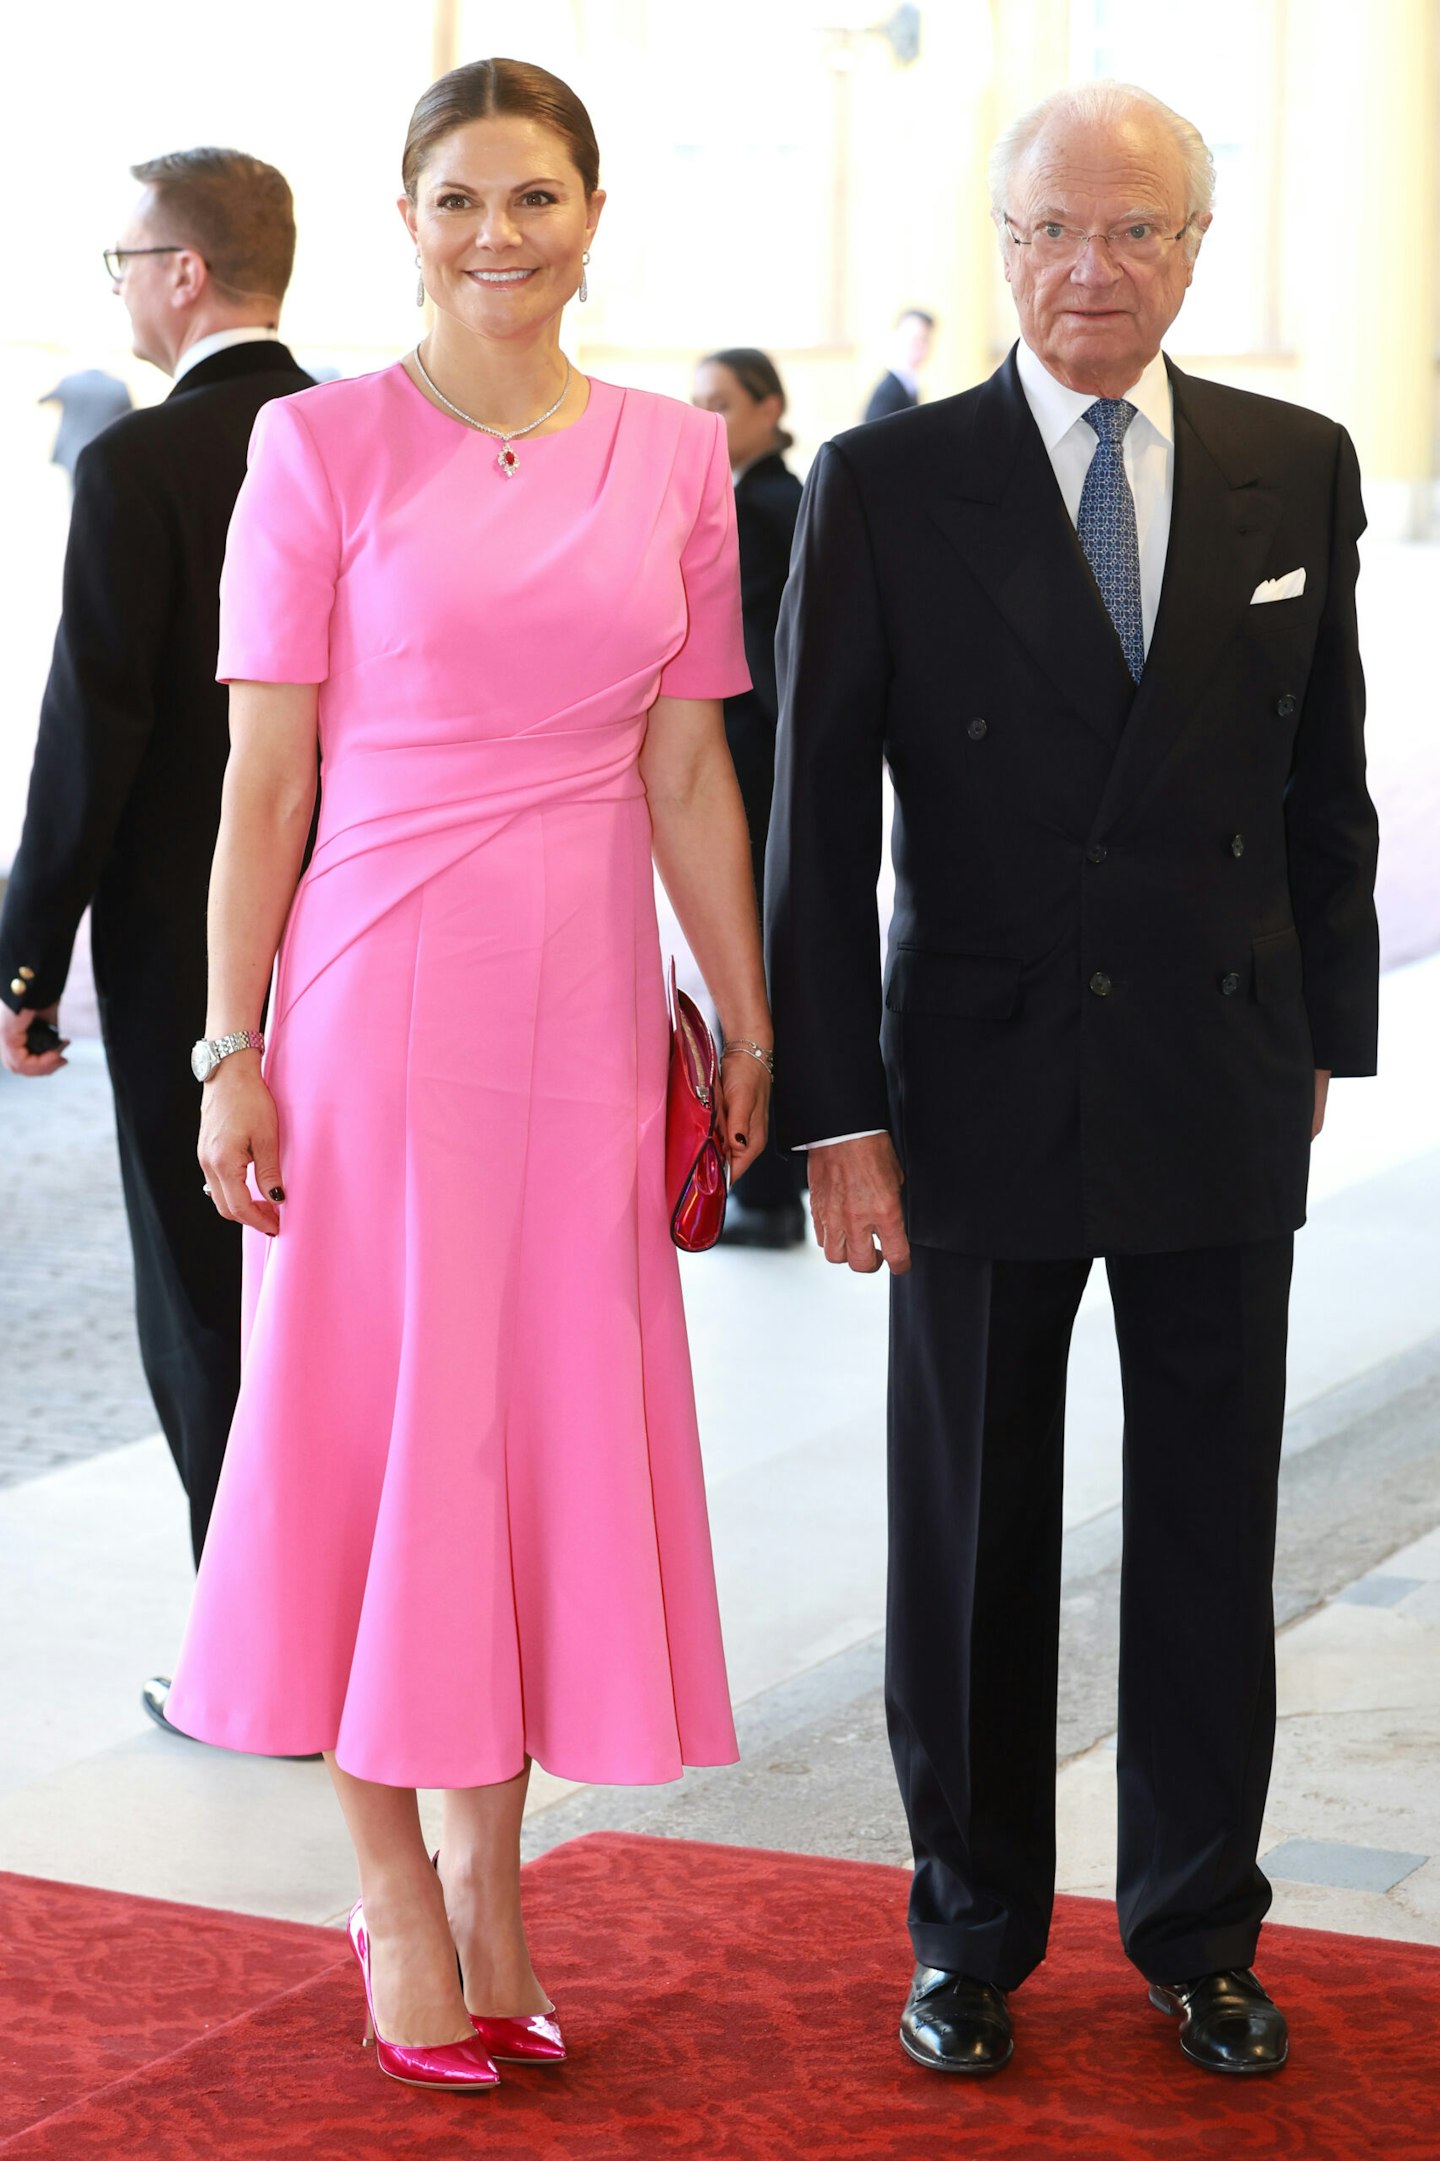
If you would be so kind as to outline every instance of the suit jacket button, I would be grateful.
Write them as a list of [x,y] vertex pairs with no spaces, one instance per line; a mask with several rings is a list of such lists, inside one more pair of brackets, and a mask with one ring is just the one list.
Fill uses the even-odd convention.
[[1090,845],[1086,850],[1086,860],[1093,865],[1101,864],[1107,859],[1108,850],[1104,845],[1097,842]]
[[20,996],[26,993],[27,986],[24,980],[17,975],[10,981],[10,988],[13,995]]
[[1104,972],[1098,970],[1091,975],[1088,986],[1092,993],[1100,997],[1108,996],[1112,988],[1112,979]]
[[967,735],[974,741],[981,741],[988,734],[988,723],[983,717],[976,717],[969,722],[967,728]]
[[1236,833],[1229,842],[1229,851],[1234,858],[1239,859],[1245,853],[1245,842],[1242,834]]
[[1297,701],[1293,694],[1287,692],[1277,700],[1276,711],[1279,717],[1286,718],[1292,717],[1297,709]]
[[1231,972],[1222,977],[1219,987],[1223,995],[1230,996],[1235,994],[1240,989],[1240,978],[1238,974]]

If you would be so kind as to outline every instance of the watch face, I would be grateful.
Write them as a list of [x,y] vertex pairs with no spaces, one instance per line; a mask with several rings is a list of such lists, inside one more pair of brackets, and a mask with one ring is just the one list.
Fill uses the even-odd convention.
[[204,1082],[217,1064],[211,1043],[207,1040],[202,1040],[195,1045],[191,1055],[192,1070],[196,1079]]

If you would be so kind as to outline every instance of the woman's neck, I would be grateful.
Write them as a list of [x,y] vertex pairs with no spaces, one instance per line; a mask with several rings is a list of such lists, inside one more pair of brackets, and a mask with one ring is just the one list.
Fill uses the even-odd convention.
[[[530,423],[560,396],[566,380],[567,362],[559,348],[559,321],[542,325],[531,338],[503,340],[487,339],[440,315],[420,345],[426,370],[444,396],[470,417],[499,429],[520,429]],[[553,416],[560,425],[566,424],[564,407]]]

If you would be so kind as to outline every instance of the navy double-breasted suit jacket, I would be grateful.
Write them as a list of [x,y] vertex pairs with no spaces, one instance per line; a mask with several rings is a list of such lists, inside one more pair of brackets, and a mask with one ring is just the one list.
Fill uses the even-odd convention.
[[[1366,786],[1355,589],[1363,516],[1356,458],[1342,427],[1303,409],[1171,372],[1175,420],[1174,508],[1158,618],[1141,684],[1133,687],[1010,356],[984,385],[827,444],[807,484],[779,631],[780,750],[766,879],[769,965],[777,1034],[777,1126],[785,1144],[888,1126],[903,1160],[909,1235],[923,1244],[1003,1258],[1162,1251],[1275,1237],[1304,1221],[1315,1067],[1350,1076],[1374,1071],[1377,1002],[1376,821]],[[883,983],[874,891],[881,847],[883,763],[894,777],[896,902]],[[1301,597],[1252,605],[1258,584],[1303,567]]]

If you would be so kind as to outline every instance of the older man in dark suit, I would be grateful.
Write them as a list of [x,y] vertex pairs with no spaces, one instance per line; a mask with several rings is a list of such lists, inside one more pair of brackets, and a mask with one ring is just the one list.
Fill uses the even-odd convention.
[[[1286,2021],[1250,1970],[1270,1892],[1256,1859],[1274,1737],[1273,1550],[1292,1245],[1330,1075],[1373,1072],[1376,1032],[1375,816],[1366,791],[1354,597],[1362,514],[1356,458],[1344,430],[1313,412],[1188,378],[1161,355],[1210,219],[1212,161],[1194,128],[1144,93],[1103,84],[1052,99],[1015,125],[996,151],[991,196],[1022,340],[981,387],[828,445],[808,482],[781,628],[781,752],[767,877],[782,1139],[810,1147],[812,1213],[828,1258],[862,1271],[892,1268],[888,1725],[916,1856],[909,1920],[917,1967],[900,2028],[907,2053],[940,2072],[997,2071],[1013,2050],[1007,1997],[1044,1957],[1054,1880],[1054,1756],[1064,1391],[1070,1329],[1094,1258],[1109,1269],[1126,1398],[1117,1894],[1124,1945],[1193,2061],[1221,2072],[1263,2074],[1286,2060]],[[883,761],[894,775],[897,896],[883,994],[875,904]]]
[[[14,1073],[43,1078],[65,1062],[55,1025],[78,924],[87,904],[135,1266],[137,1317],[147,1381],[188,1495],[194,1555],[199,1558],[239,1382],[240,1238],[205,1200],[195,1154],[196,1109],[188,1056],[205,1006],[205,902],[228,748],[227,700],[215,680],[220,566],[255,415],[264,402],[309,384],[278,336],[278,315],[293,263],[295,231],[289,186],[275,169],[239,152],[200,148],[132,167],[143,193],[106,265],[130,317],[136,354],[176,378],[166,401],[119,418],[80,453],[64,577],[63,612],[44,700],[24,828],[0,921],[0,1056]],[[164,1683],[146,1683],[146,1708],[163,1717]]]

